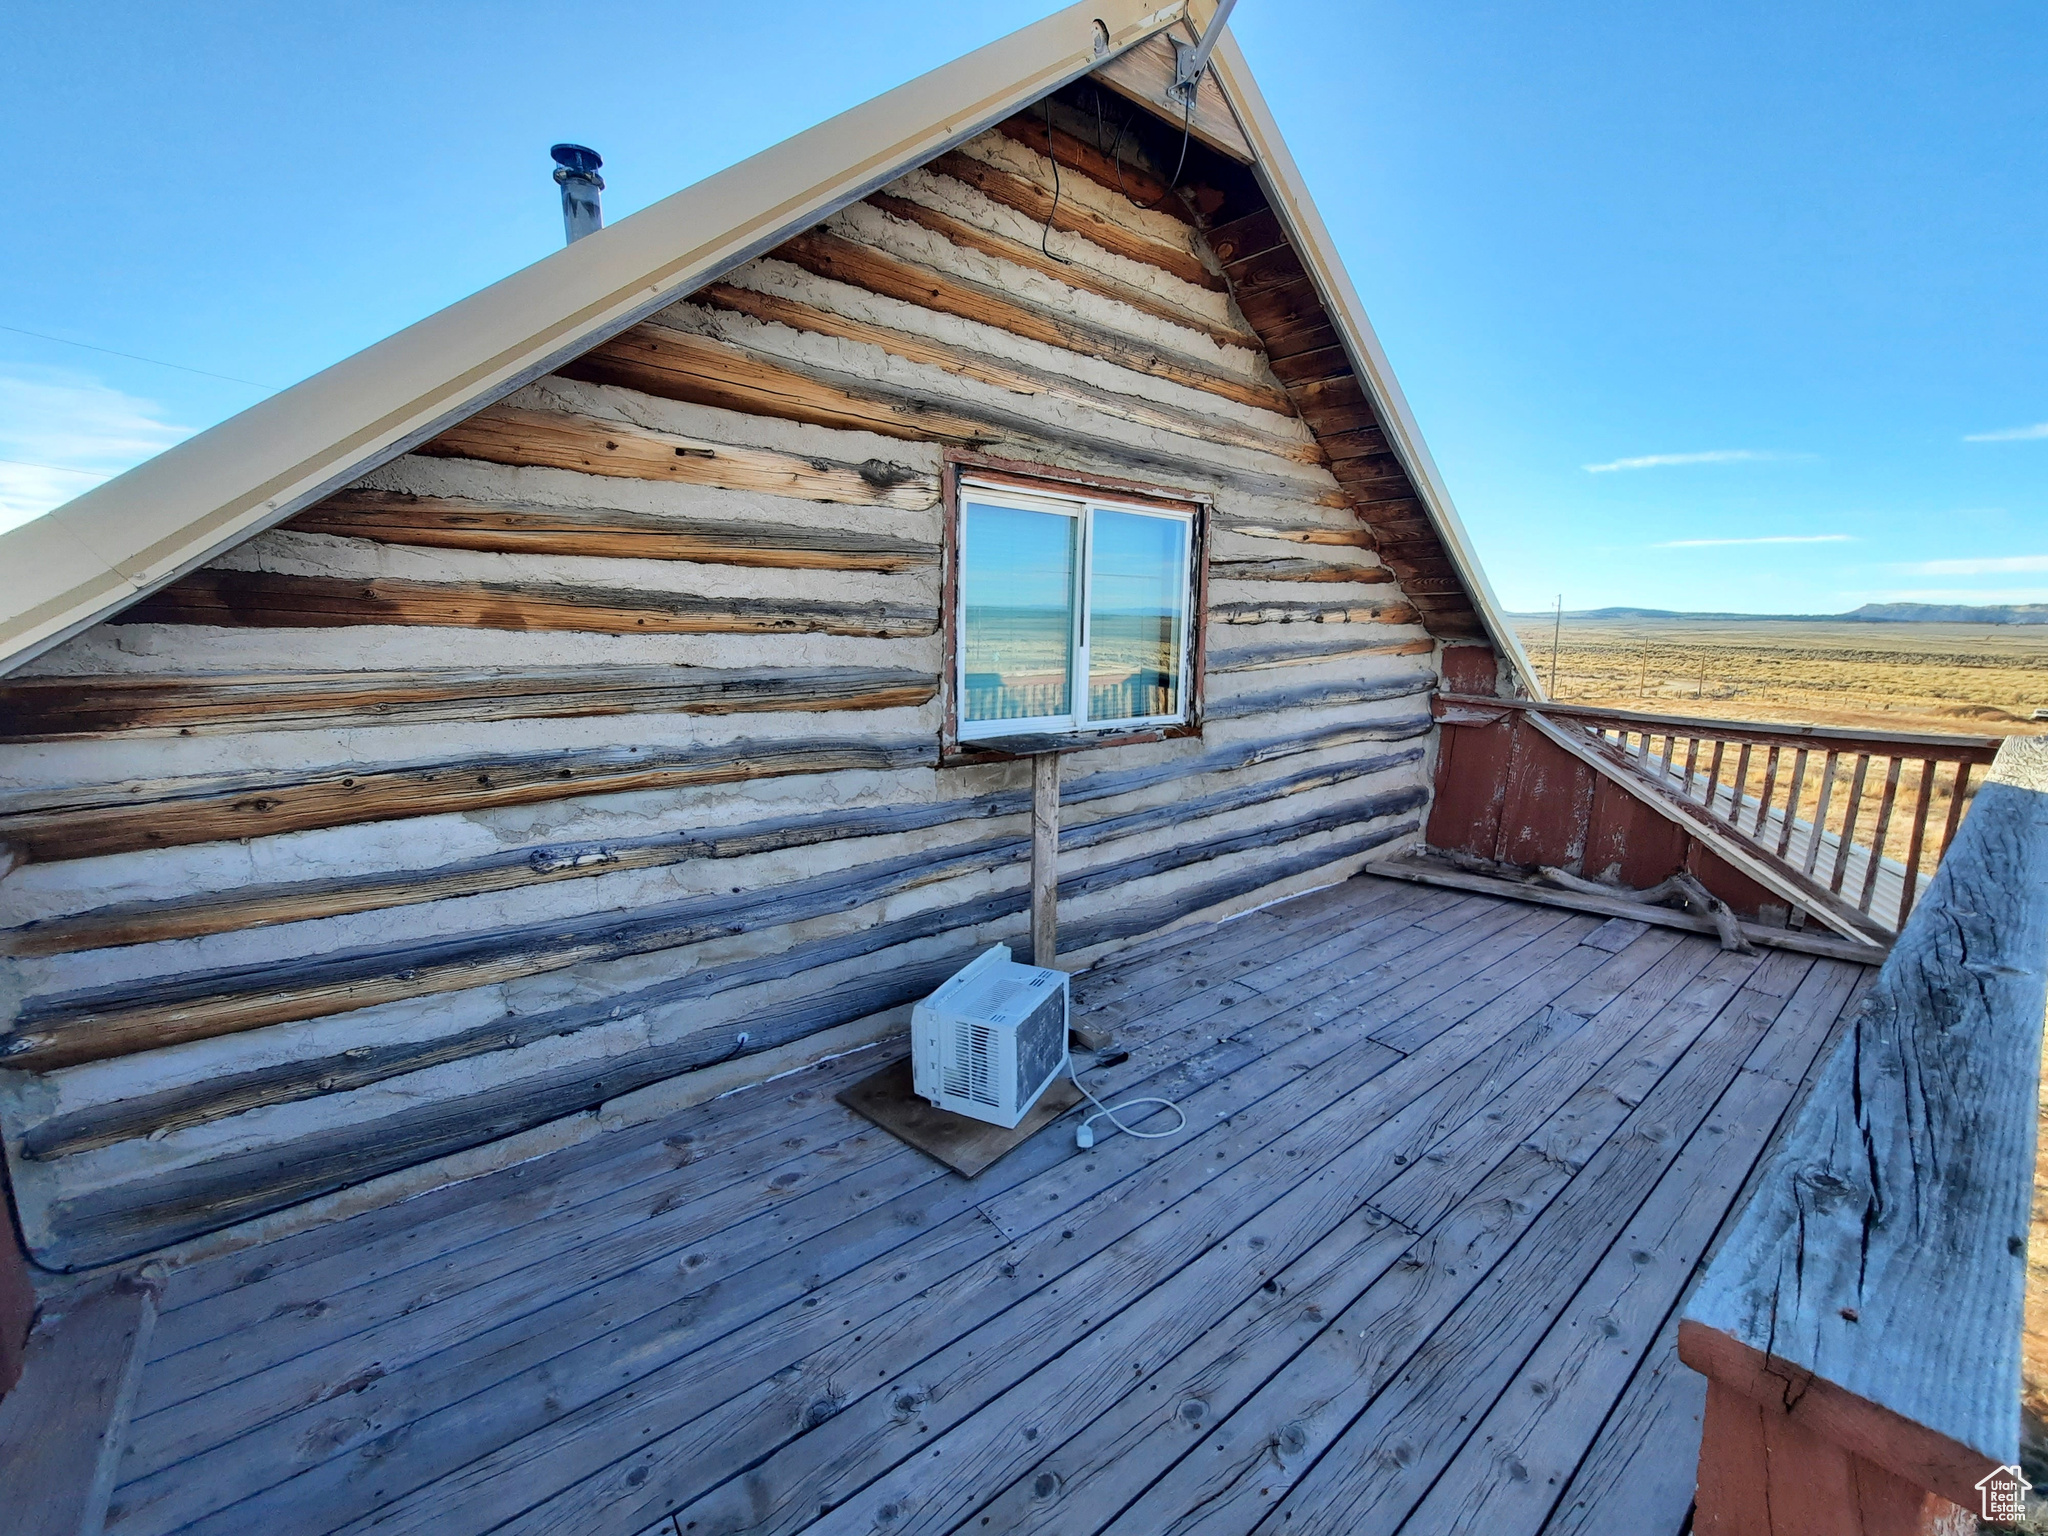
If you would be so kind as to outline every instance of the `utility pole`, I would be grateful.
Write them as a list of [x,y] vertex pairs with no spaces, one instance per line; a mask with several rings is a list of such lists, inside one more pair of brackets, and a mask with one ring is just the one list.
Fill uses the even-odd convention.
[[1549,691],[1552,697],[1556,698],[1559,642],[1561,631],[1561,610],[1562,598],[1560,593],[1556,600],[1556,609],[1554,621],[1553,642],[1549,683]]

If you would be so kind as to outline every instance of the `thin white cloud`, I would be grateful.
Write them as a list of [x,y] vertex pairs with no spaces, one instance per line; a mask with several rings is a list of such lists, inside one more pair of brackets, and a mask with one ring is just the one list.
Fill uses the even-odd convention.
[[1967,442],[1998,442],[2048,439],[2048,421],[2027,426],[1966,435],[1963,440]]
[[1972,576],[2048,572],[2048,555],[2023,555],[2018,556],[1944,559],[1899,564],[1892,567],[1904,574],[1926,576]]
[[1588,473],[1603,473],[1627,470],[1706,464],[1767,461],[1811,456],[1755,450],[1714,450],[1697,452],[1637,456],[1581,466]]
[[165,421],[161,405],[106,386],[88,375],[55,370],[23,369],[0,376],[0,531],[25,523],[190,435],[191,429]]
[[1857,542],[1857,536],[1837,533],[1809,535],[1788,535],[1675,540],[1656,543],[1648,547],[1660,549],[1675,549],[1767,545],[1797,545]]

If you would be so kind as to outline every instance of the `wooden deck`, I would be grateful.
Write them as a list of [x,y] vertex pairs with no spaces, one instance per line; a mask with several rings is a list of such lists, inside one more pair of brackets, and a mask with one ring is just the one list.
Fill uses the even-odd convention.
[[1704,1386],[1674,1358],[1676,1304],[1866,968],[1784,952],[1736,957],[1703,938],[1504,900],[1364,878],[1163,945],[1078,981],[1077,1003],[1134,1051],[1129,1064],[1085,1075],[1099,1091],[1164,1093],[1186,1106],[1187,1134],[1155,1142],[1114,1135],[1082,1153],[1064,1120],[970,1183],[851,1116],[832,1094],[887,1059],[875,1049],[479,1180],[171,1275],[108,1528],[122,1536],[174,1532],[912,1533],[1585,1532],[1676,1533],[1688,1511]]

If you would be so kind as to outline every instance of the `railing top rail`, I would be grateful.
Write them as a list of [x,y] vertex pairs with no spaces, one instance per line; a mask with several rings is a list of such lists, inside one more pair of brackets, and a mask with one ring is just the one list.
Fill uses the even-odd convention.
[[2016,737],[2005,743],[1940,870],[1788,1130],[1761,1170],[1755,1192],[1688,1305],[1681,1324],[1681,1355],[1696,1368],[1917,1486],[1974,1508],[1976,1479],[2018,1458],[2021,1344],[2044,1008],[2048,987],[2048,738]]
[[1665,715],[1609,707],[1448,693],[1437,695],[1445,703],[1529,711],[1551,717],[1680,736],[1755,742],[1770,745],[1809,746],[1830,750],[1933,759],[1946,762],[1990,763],[2006,738],[1991,736],[1888,732],[1822,726]]

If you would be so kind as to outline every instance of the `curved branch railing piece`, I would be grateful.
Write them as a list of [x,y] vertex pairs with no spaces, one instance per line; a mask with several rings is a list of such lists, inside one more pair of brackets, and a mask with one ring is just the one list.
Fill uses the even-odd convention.
[[1848,1030],[1838,1041],[1680,1321],[1680,1357],[1710,1378],[1695,1531],[1723,1536],[1965,1529],[1953,1504],[1977,1512],[1980,1480],[2018,1462],[2021,1346],[2044,1005],[2048,1000],[2048,738],[2015,738],[2005,743],[1937,874]]

